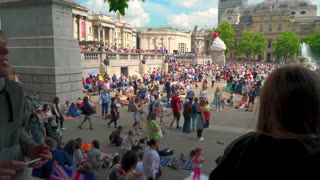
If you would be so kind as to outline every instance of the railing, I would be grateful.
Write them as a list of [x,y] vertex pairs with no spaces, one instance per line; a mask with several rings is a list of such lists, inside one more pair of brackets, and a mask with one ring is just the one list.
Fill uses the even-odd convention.
[[84,60],[98,60],[99,58],[99,54],[95,53],[84,53]]

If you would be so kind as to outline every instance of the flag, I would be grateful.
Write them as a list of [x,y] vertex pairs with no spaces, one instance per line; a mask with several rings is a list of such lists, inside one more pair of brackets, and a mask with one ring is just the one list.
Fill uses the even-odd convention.
[[90,177],[85,176],[82,174],[66,167],[58,166],[60,165],[55,164],[53,168],[53,171],[51,175],[50,180],[90,180]]

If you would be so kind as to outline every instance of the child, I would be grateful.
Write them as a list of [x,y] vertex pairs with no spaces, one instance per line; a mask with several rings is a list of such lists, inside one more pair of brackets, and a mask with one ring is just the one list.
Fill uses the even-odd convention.
[[110,169],[109,180],[117,180],[116,173],[117,171],[120,167],[120,157],[119,155],[115,155],[113,158],[112,164],[110,168],[108,169]]
[[204,119],[205,121],[204,128],[208,128],[209,126],[209,120],[211,116],[210,107],[209,103],[207,100],[206,102],[204,114]]
[[127,135],[124,138],[122,142],[121,149],[121,153],[124,154],[128,151],[129,151],[133,148],[131,147],[134,146],[138,143],[134,142],[133,137],[133,131],[131,130],[129,130]]
[[201,174],[201,166],[204,161],[204,159],[202,153],[202,149],[200,148],[196,148],[194,151],[195,153],[192,160],[193,166],[194,171],[193,180],[200,180]]
[[144,152],[139,152],[138,156],[139,160],[139,162],[137,164],[136,169],[135,169],[139,176],[137,179],[138,180],[146,180],[146,178],[143,172],[144,172],[143,165],[143,158]]
[[77,167],[82,163],[83,159],[83,154],[81,150],[81,148],[82,144],[80,142],[76,142],[75,145],[75,150],[73,154],[73,162],[75,167]]

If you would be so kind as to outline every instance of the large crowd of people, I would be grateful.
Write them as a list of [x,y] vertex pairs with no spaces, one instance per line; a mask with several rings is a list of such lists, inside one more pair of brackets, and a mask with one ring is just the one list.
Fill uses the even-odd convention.
[[[108,74],[92,76],[83,79],[83,89],[86,95],[79,98],[77,102],[67,101],[61,104],[59,97],[55,97],[50,104],[41,104],[41,97],[35,92],[26,97],[27,101],[27,112],[23,111],[24,95],[21,84],[7,78],[10,74],[10,67],[8,63],[8,52],[4,36],[0,33],[0,98],[3,120],[1,124],[1,137],[8,137],[1,140],[0,178],[8,179],[12,177],[26,179],[19,171],[28,165],[24,163],[24,156],[40,160],[30,165],[33,176],[48,179],[57,166],[73,168],[76,172],[92,179],[97,179],[92,170],[99,168],[110,168],[108,178],[117,180],[142,179],[153,180],[161,177],[159,147],[166,132],[166,128],[175,128],[185,133],[195,132],[198,141],[204,141],[204,131],[209,125],[212,110],[223,111],[224,106],[252,111],[256,96],[260,96],[260,102],[257,132],[246,134],[229,145],[222,156],[216,161],[219,166],[210,173],[210,179],[224,179],[229,176],[255,176],[278,175],[289,176],[293,175],[306,176],[319,176],[316,169],[320,163],[319,159],[320,103],[320,79],[317,74],[301,66],[287,66],[281,67],[275,64],[250,64],[238,63],[194,65],[183,62],[177,62],[174,58],[170,58],[168,73],[163,69],[150,68],[146,74],[141,75],[137,73],[127,77],[122,74],[109,76]],[[109,139],[111,145],[121,147],[119,154],[110,155],[102,153],[100,149],[100,143],[97,139],[89,143],[83,142],[81,137],[70,140],[65,144],[61,141],[63,132],[68,131],[64,126],[64,118],[69,117],[83,117],[83,121],[78,127],[82,130],[85,122],[89,120],[89,128],[94,131],[94,126],[91,121],[92,115],[97,113],[96,108],[100,104],[102,118],[110,119],[107,125],[113,124],[116,130],[111,133]],[[123,137],[123,127],[116,123],[121,116],[119,109],[126,105],[133,116],[132,129]],[[195,148],[193,157],[194,179],[200,178],[201,173],[201,164],[205,161],[200,148]],[[146,140],[142,135],[141,126],[143,118],[147,119],[146,129],[147,146],[143,151],[140,144]],[[99,102],[92,102],[91,94],[93,87],[98,87]],[[173,118],[171,124],[165,124],[163,116],[172,110]],[[211,87],[215,89],[212,100],[208,90]],[[226,96],[221,92],[225,89],[230,95]],[[242,96],[241,101],[237,101],[236,96]],[[214,104],[216,108],[211,108],[210,104]],[[194,92],[199,87],[199,94]]]

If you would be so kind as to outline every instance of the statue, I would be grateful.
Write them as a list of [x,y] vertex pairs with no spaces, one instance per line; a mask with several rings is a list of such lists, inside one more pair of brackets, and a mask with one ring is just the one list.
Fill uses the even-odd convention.
[[211,45],[210,49],[212,52],[212,59],[213,63],[215,61],[223,61],[223,62],[225,66],[225,54],[226,46],[224,42],[219,38],[219,34],[218,33],[214,33],[213,36],[214,39]]

